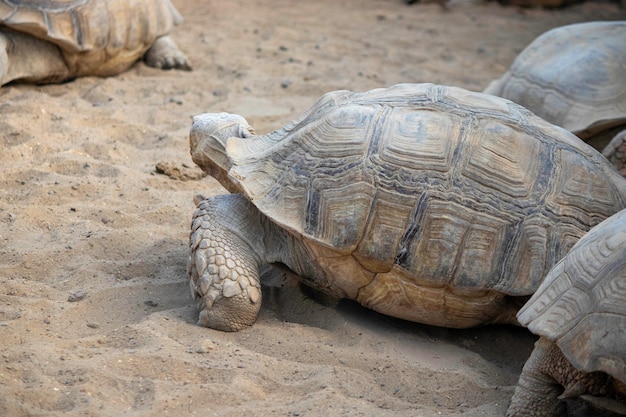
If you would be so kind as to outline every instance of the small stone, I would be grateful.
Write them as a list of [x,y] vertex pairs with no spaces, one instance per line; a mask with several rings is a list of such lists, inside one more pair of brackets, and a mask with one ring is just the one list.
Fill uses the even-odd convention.
[[80,289],[70,293],[67,300],[69,302],[75,302],[80,301],[86,297],[86,293],[84,290]]
[[212,351],[216,349],[216,344],[209,340],[203,340],[194,345],[193,349],[192,347],[193,352],[198,353],[207,353]]
[[226,88],[219,88],[214,90],[213,90],[212,94],[216,97],[223,97],[228,95],[228,91],[230,91]]

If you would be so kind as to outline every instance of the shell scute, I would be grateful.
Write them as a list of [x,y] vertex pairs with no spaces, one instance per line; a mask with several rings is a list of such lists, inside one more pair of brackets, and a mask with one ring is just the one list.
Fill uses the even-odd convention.
[[[321,241],[327,242],[340,252],[348,254],[353,252],[367,222],[374,189],[370,184],[361,182],[354,182],[352,178],[339,177],[332,182],[328,179],[312,181],[312,190],[308,197],[305,224],[306,222],[305,234],[315,237]],[[344,205],[347,194],[351,196],[349,206]]]
[[469,154],[467,164],[463,171],[463,175],[479,183],[497,190],[506,189],[508,194],[516,198],[525,199],[531,197],[537,184],[534,179],[540,178],[540,171],[545,165],[545,155],[550,155],[546,145],[528,135],[503,123],[497,123],[488,119],[481,127],[473,137],[474,145],[468,150]]
[[[626,316],[626,312],[623,312],[624,306],[624,300],[626,300],[626,276],[623,279],[607,280],[600,282],[593,290],[594,296],[598,301],[598,310],[604,312],[622,312],[624,316]],[[609,265],[609,267],[614,267],[614,265]]]
[[567,166],[567,171],[555,175],[553,179],[554,183],[553,190],[546,202],[549,210],[563,216],[582,219],[588,224],[595,225],[615,212],[613,207],[620,207],[619,196],[611,186],[607,186],[606,172],[594,164],[589,164],[585,155],[575,152],[570,149],[558,149],[555,155],[558,166]]
[[[460,131],[462,124],[460,117],[452,114],[430,111],[427,115],[414,112],[411,108],[395,108],[388,118],[383,135],[388,138],[386,145],[376,154],[370,154],[370,163],[387,167],[393,170],[410,170],[418,172],[428,170],[443,172],[449,172],[453,155],[452,150],[455,142],[460,136]],[[450,140],[441,140],[445,136]]]
[[298,140],[307,151],[306,155],[313,159],[315,163],[325,163],[324,158],[347,158],[355,156],[361,156],[368,146],[370,135],[368,131],[376,114],[376,108],[365,106],[360,107],[349,105],[330,110],[324,118],[319,119],[298,131]]
[[394,192],[382,188],[377,190],[371,206],[368,220],[357,248],[354,253],[355,258],[368,270],[374,272],[389,272],[395,263],[402,263],[401,260],[407,256],[408,252],[401,242],[407,232],[411,217],[415,207],[415,203]]

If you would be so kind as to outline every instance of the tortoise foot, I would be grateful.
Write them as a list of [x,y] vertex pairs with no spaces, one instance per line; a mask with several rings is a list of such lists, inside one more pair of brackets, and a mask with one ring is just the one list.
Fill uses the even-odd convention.
[[176,69],[188,71],[193,70],[188,59],[173,40],[170,36],[162,36],[156,40],[150,49],[146,53],[144,59],[147,65],[155,68],[166,69]]

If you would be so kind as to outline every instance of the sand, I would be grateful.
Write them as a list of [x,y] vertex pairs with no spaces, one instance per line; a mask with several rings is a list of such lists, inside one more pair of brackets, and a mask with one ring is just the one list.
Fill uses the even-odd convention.
[[[226,192],[212,177],[202,177],[190,159],[187,140],[192,114],[225,111],[243,114],[260,134],[280,127],[310,106],[323,93],[337,89],[361,91],[402,82],[435,82],[479,90],[501,74],[529,41],[550,28],[578,21],[626,19],[626,11],[612,4],[587,3],[561,10],[527,10],[490,3],[451,2],[446,11],[436,3],[407,6],[401,0],[211,1],[174,0],[186,21],[172,33],[193,64],[193,72],[159,71],[138,63],[122,75],[105,79],[88,77],[59,85],[39,86],[16,84],[0,88],[0,416],[502,416],[510,400],[517,377],[536,339],[524,329],[501,325],[469,330],[441,329],[387,318],[349,302],[322,304],[291,280],[264,287],[263,308],[255,326],[238,333],[224,333],[199,327],[185,272],[188,232],[195,192],[211,195]],[[157,173],[157,164],[167,172],[173,175]]]

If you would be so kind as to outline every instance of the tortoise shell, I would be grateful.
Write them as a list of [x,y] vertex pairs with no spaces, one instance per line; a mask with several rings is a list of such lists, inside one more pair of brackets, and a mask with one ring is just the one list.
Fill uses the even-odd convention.
[[626,210],[622,210],[595,227],[581,239],[561,261],[552,269],[534,295],[518,314],[519,321],[533,332],[553,341],[576,368],[587,372],[602,371],[626,383]]
[[173,26],[183,19],[169,0],[0,0],[0,25],[13,30],[26,33],[59,46],[72,73],[78,76],[87,74],[101,76],[116,74],[126,69],[144,54],[157,38],[170,32]]
[[[323,95],[307,112],[283,128],[263,136],[229,137],[225,149],[231,164],[229,178],[260,211],[324,256],[327,269],[347,269],[347,265],[334,265],[332,259],[351,257],[353,265],[378,275],[380,283],[391,277],[414,286],[483,289],[519,296],[533,293],[548,270],[592,227],[626,205],[626,182],[599,153],[570,133],[543,120],[509,100],[458,88],[426,84],[403,84],[362,93],[338,91]],[[206,168],[211,152],[200,144],[192,152],[193,161]],[[354,281],[351,297],[358,297],[366,306],[375,302],[367,290]]]
[[541,117],[576,134],[584,139],[612,126],[626,124],[626,46],[626,21],[612,22],[596,22],[568,25],[551,30],[538,37],[516,58],[507,72],[499,79],[492,82],[484,92],[509,99],[531,110]]
[[602,153],[614,166],[622,175],[626,177],[626,129],[615,135],[615,136],[602,151]]

